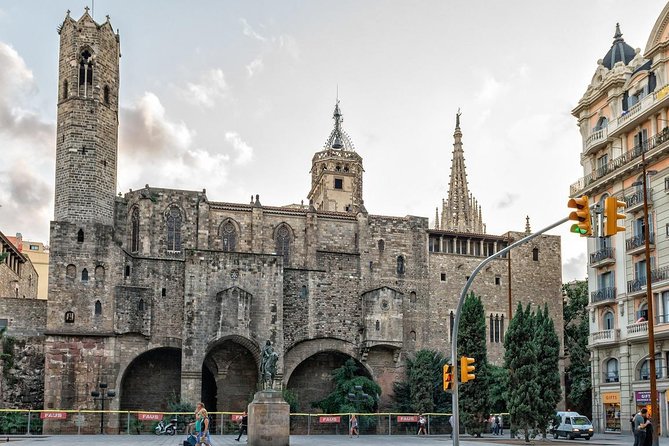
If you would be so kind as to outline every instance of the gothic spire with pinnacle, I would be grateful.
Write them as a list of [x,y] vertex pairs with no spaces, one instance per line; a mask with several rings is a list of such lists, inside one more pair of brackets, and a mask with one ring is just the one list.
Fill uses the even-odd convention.
[[477,201],[469,191],[465,165],[464,151],[462,145],[462,132],[460,128],[460,119],[461,113],[458,108],[455,128],[449,189],[447,199],[443,201],[440,229],[444,230],[471,233],[485,233],[485,226],[482,220],[481,209]]

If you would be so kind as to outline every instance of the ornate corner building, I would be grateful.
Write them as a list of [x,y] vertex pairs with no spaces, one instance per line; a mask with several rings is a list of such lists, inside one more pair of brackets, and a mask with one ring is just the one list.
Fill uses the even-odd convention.
[[[45,408],[69,409],[94,406],[89,392],[101,381],[118,390],[112,409],[164,410],[171,394],[185,401],[203,400],[210,410],[242,410],[257,387],[260,347],[269,338],[280,355],[278,367],[281,384],[297,393],[301,410],[306,411],[332,389],[330,372],[351,358],[382,387],[381,407],[390,405],[393,382],[403,379],[405,357],[427,347],[447,354],[457,299],[469,273],[482,259],[526,234],[517,231],[498,236],[485,234],[480,208],[468,192],[458,114],[450,189],[439,226],[430,230],[427,218],[371,215],[363,204],[363,161],[343,128],[343,117],[338,102],[334,112],[334,128],[323,148],[312,157],[309,205],[266,206],[257,195],[248,203],[211,202],[204,191],[187,191],[147,186],[116,197],[118,105],[120,40],[108,21],[98,25],[86,12],[78,21],[67,16],[60,29],[55,218],[51,225],[51,261],[46,339]],[[495,260],[474,282],[474,291],[483,297],[489,331],[488,355],[496,364],[502,361],[504,332],[508,324],[509,276],[514,308],[518,302],[548,305],[561,337],[562,317],[560,238],[546,235],[515,251],[512,257]],[[111,416],[109,427],[123,421]]]
[[[577,118],[583,141],[581,160],[585,176],[571,186],[570,196],[588,195],[595,203],[603,204],[606,197],[614,196],[626,203],[626,230],[608,238],[588,239],[588,286],[590,294],[589,315],[594,424],[601,431],[629,431],[628,419],[640,408],[649,405],[648,323],[654,325],[658,390],[660,394],[660,430],[666,435],[669,424],[668,402],[669,324],[669,165],[669,122],[667,114],[669,106],[669,8],[668,4],[660,14],[652,30],[643,53],[625,42],[620,26],[616,24],[612,46],[603,58],[598,61],[594,76],[572,114]],[[645,251],[642,155],[646,158],[648,193],[650,258],[646,259]],[[655,319],[649,322],[646,296],[646,261],[650,262]]]

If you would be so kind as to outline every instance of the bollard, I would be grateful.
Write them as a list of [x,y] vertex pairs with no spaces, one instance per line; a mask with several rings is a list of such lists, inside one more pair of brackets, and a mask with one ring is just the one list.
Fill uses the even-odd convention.
[[31,419],[31,412],[29,409],[28,413],[27,428],[27,430],[26,435],[30,435]]
[[308,422],[307,431],[307,435],[310,435],[311,419],[311,414],[306,415],[308,416]]
[[127,415],[127,434],[130,435],[130,421],[131,417],[130,416],[130,412],[128,412]]

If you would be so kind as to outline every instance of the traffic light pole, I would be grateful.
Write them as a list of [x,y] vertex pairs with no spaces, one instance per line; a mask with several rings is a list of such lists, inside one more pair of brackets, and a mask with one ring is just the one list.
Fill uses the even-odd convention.
[[484,259],[473,271],[463,288],[459,300],[455,315],[451,344],[451,359],[453,380],[452,387],[453,429],[453,446],[459,446],[459,409],[458,386],[458,369],[457,340],[460,317],[463,304],[468,291],[475,278],[482,268],[491,261],[496,258],[501,257],[516,247],[521,245],[546,232],[568,221],[570,217],[566,217],[537,232],[529,235],[515,242],[498,252]]

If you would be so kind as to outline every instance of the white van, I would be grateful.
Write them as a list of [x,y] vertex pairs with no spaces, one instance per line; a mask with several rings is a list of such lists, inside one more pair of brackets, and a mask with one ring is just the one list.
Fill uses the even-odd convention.
[[593,426],[588,418],[575,412],[557,412],[555,420],[551,429],[554,438],[556,439],[562,436],[571,440],[581,437],[588,440],[593,436],[594,432]]

